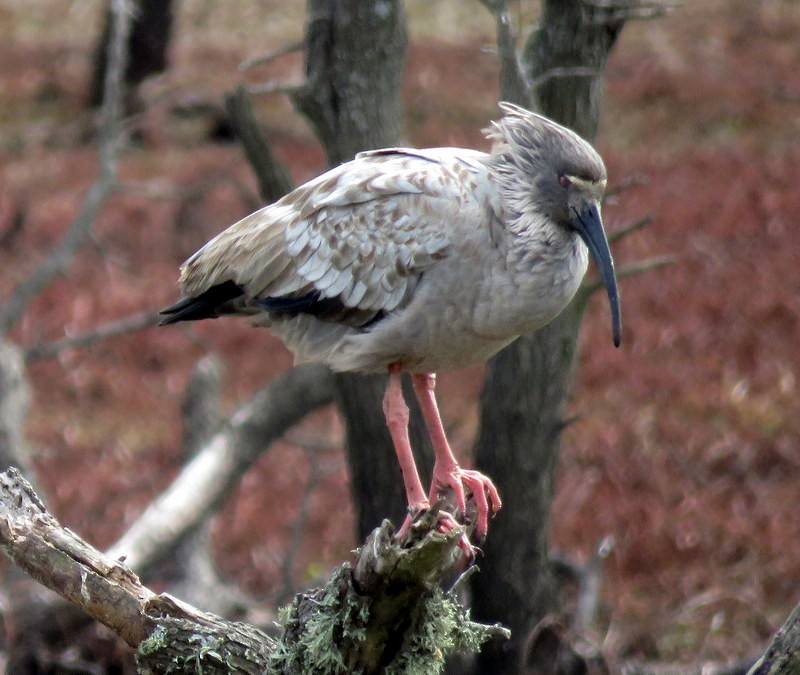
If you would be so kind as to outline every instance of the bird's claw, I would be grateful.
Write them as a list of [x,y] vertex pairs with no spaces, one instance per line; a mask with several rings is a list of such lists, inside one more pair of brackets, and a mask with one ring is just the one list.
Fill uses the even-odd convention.
[[[456,528],[461,527],[452,515],[445,511],[440,511],[436,529],[440,534],[447,534]],[[480,549],[472,545],[467,536],[466,532],[462,532],[458,541],[458,545],[464,554],[467,562],[471,564],[475,559]]]
[[501,508],[502,504],[499,494],[491,479],[477,471],[463,469],[457,465],[446,470],[441,470],[435,466],[434,471],[433,483],[430,497],[431,501],[435,500],[440,494],[448,489],[453,491],[458,511],[462,516],[466,514],[466,503],[465,486],[469,489],[476,506],[477,520],[475,535],[479,541],[483,541],[487,535],[489,515],[493,516]]
[[[396,536],[397,541],[404,541],[408,536],[412,526],[416,523],[422,514],[430,510],[430,505],[416,504],[409,507],[409,512]],[[441,534],[447,534],[458,528],[462,527],[456,520],[453,515],[446,511],[440,510],[436,514],[435,531]],[[459,536],[458,546],[464,554],[467,561],[471,563],[475,560],[477,554],[481,550],[472,545],[467,536],[465,531]]]

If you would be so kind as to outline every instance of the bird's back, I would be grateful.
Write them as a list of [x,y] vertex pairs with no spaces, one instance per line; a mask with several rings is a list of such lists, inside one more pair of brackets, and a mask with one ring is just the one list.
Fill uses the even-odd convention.
[[470,239],[469,230],[481,225],[474,214],[488,210],[486,154],[477,151],[443,148],[426,150],[390,149],[367,152],[299,187],[282,199],[241,220],[217,236],[183,264],[180,283],[184,295],[191,299],[224,297],[224,301],[198,318],[228,313],[248,314],[277,331],[300,360],[324,360],[335,366],[341,355],[335,353],[343,339],[369,332],[387,318],[401,313],[411,302],[423,277]]

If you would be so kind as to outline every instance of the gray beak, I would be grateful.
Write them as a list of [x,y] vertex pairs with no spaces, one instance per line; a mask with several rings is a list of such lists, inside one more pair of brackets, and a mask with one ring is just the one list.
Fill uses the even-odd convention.
[[610,303],[612,322],[612,331],[614,346],[619,347],[621,340],[621,314],[619,296],[613,261],[597,204],[592,202],[585,202],[581,207],[580,213],[573,208],[574,216],[570,224],[586,244],[594,260],[606,289]]

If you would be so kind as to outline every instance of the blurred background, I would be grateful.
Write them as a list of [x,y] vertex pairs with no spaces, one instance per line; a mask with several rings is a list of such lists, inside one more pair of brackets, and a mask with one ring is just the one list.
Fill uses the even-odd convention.
[[[606,88],[597,145],[608,165],[610,184],[633,183],[606,204],[603,217],[609,230],[650,214],[654,223],[615,246],[618,266],[667,255],[674,263],[622,281],[625,334],[620,350],[610,347],[606,298],[592,298],[583,326],[569,427],[563,436],[551,530],[552,547],[577,560],[588,560],[604,537],[613,537],[614,547],[603,566],[602,644],[614,657],[673,662],[720,661],[757,652],[800,599],[800,482],[800,358],[800,190],[800,4],[789,0],[709,0],[626,25],[606,67]],[[235,322],[208,322],[183,329],[143,329],[43,357],[30,350],[175,301],[178,265],[207,239],[261,205],[253,172],[225,122],[223,96],[240,84],[301,84],[304,60],[298,51],[240,71],[242,61],[303,39],[305,7],[290,0],[239,2],[184,0],[176,7],[166,70],[139,86],[119,164],[120,187],[97,216],[91,237],[64,275],[38,295],[6,337],[27,352],[31,403],[23,433],[37,481],[59,521],[101,548],[111,545],[179,471],[183,462],[181,404],[197,359],[215,353],[222,368],[221,411],[225,415],[290,366],[292,357],[270,333]],[[94,55],[107,8],[98,0],[1,0],[0,5],[0,298],[6,298],[60,240],[97,175],[96,110],[88,106]],[[309,416],[266,452],[244,477],[211,526],[211,547],[222,575],[268,606],[324,576],[356,546],[341,423],[333,408]],[[480,130],[497,115],[498,71],[493,18],[478,2],[407,2],[411,36],[403,88],[403,137],[410,145],[488,148]],[[326,157],[308,125],[280,91],[254,96],[255,111],[276,153],[299,184],[325,170]],[[482,367],[440,376],[443,417],[457,451],[469,451],[476,431]],[[536,22],[538,2],[511,3],[514,20],[524,27]]]

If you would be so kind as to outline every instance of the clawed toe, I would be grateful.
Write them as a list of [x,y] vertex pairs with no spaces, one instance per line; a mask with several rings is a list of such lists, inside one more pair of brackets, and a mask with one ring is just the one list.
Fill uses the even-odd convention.
[[[449,512],[440,510],[436,515],[435,531],[441,534],[448,534],[455,529],[464,527]],[[396,541],[403,541],[407,539],[411,531],[412,527],[428,509],[423,509],[415,508],[412,513],[411,509],[405,520],[395,536]],[[471,544],[467,536],[466,532],[462,532],[459,538],[458,545],[469,562],[473,562],[480,551],[481,550]]]
[[[436,530],[443,534],[447,534],[456,528],[461,527],[452,515],[447,512],[441,511],[437,523]],[[475,560],[477,552],[481,552],[478,548],[473,546],[467,536],[463,531],[459,539],[458,545],[464,554],[468,562],[471,563]]]
[[485,541],[488,530],[488,518],[495,515],[502,505],[498,491],[490,479],[477,471],[467,470],[461,470],[461,478],[463,482],[470,490],[476,506],[477,516],[475,534],[479,542]]
[[483,541],[487,535],[489,517],[494,515],[501,507],[502,503],[498,491],[490,479],[479,472],[472,470],[465,470],[456,465],[448,470],[438,470],[434,467],[434,478],[430,498],[432,502],[441,493],[449,488],[453,493],[459,514],[465,515],[466,507],[465,487],[470,491],[476,508],[477,516],[475,535],[479,541]]

